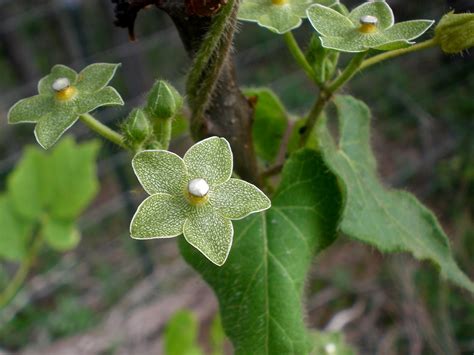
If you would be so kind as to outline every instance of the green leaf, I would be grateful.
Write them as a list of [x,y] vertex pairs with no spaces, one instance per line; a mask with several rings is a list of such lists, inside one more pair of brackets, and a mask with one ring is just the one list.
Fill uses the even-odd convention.
[[95,168],[95,161],[99,144],[91,143],[76,145],[71,138],[65,138],[49,155],[35,148],[27,148],[22,158],[13,172],[8,179],[8,191],[15,209],[23,217],[32,220],[37,220],[45,213],[49,213],[54,217],[71,220],[77,217],[96,194],[98,187]]
[[226,339],[222,324],[221,318],[219,314],[216,314],[211,324],[210,331],[210,340],[212,351],[212,355],[225,355],[224,345],[225,347],[225,339]]
[[50,188],[51,193],[50,208],[50,213],[53,217],[63,219],[72,220],[78,217],[95,196],[99,187],[96,170],[96,162],[99,146],[96,141],[80,144],[76,144],[72,138],[65,138],[53,151],[48,160],[48,165],[49,173],[48,180],[42,188]]
[[349,236],[372,245],[384,252],[409,252],[419,259],[428,259],[440,267],[442,275],[453,282],[474,292],[474,285],[460,269],[453,258],[448,239],[432,212],[422,205],[410,193],[386,189],[379,181],[377,176],[375,159],[370,147],[370,111],[362,102],[348,96],[342,96],[335,100],[339,115],[340,137],[339,144],[335,144],[326,126],[322,125],[320,129],[321,146],[326,160],[331,169],[341,178],[345,185],[347,193],[347,200],[340,229]]
[[254,112],[254,119],[252,127],[252,134],[256,152],[259,157],[270,163],[274,162],[279,152],[288,123],[287,113],[283,105],[276,95],[269,88],[244,89],[245,96],[250,97],[257,97],[257,103]]
[[45,153],[36,147],[27,147],[24,151],[22,158],[17,164],[14,170],[9,176],[7,182],[7,187],[11,202],[16,212],[24,218],[31,220],[36,220],[41,217],[43,211],[49,200],[49,187],[47,180],[48,169],[46,165],[47,157]]
[[12,206],[9,198],[4,195],[0,195],[0,224],[1,228],[0,241],[0,257],[14,261],[21,261],[26,254],[28,238],[32,235],[33,223],[18,216]]
[[198,323],[195,315],[189,311],[183,310],[175,313],[169,321],[165,329],[164,336],[164,351],[165,355],[199,355],[203,354],[197,342],[198,330]]
[[215,187],[211,192],[209,198],[209,203],[224,217],[232,219],[240,219],[245,217],[252,213],[259,212],[270,208],[271,202],[265,194],[255,186],[245,181],[232,178],[224,183]]
[[342,206],[342,199],[337,179],[328,169],[317,152],[310,150],[304,150],[292,155],[284,167],[281,184],[274,196],[269,210],[246,218],[234,223],[235,230],[233,246],[226,262],[222,267],[217,268],[181,239],[180,247],[184,257],[203,277],[214,290],[219,300],[224,329],[233,343],[236,354],[308,354],[312,346],[310,337],[305,326],[302,298],[305,279],[314,255],[333,241]]
[[189,207],[183,196],[174,196],[163,193],[158,193],[150,196],[142,202],[134,216],[131,223],[130,232],[132,238],[137,239],[168,238],[177,236],[183,233],[183,225],[186,219]]
[[53,249],[62,252],[74,249],[78,244],[80,240],[80,233],[77,228],[74,222],[66,221],[62,221],[49,218],[43,222],[41,231],[41,235],[49,246]]
[[78,90],[87,92],[92,93],[96,92],[104,88],[110,81],[113,77],[120,64],[102,63],[95,63],[88,66],[81,71],[78,76],[76,85]]
[[229,144],[226,139],[217,137],[211,137],[195,143],[185,154],[183,159],[188,170],[189,177],[190,179],[199,178],[203,178],[210,186],[222,183],[228,180],[232,174],[233,166],[233,155]]
[[98,108],[103,106],[120,105],[124,105],[124,102],[119,93],[112,87],[108,86],[94,93],[86,94],[80,94],[75,102],[76,106],[76,110],[78,114],[82,114],[90,112]]

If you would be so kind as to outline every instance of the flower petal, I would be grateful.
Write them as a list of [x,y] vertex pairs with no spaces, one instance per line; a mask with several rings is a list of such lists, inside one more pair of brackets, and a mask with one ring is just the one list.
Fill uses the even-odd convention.
[[132,161],[132,165],[136,176],[147,193],[151,195],[158,193],[166,193],[174,195],[182,195],[187,183],[187,177],[186,168],[183,160],[177,155],[171,152],[162,150],[147,150],[136,154]]
[[36,138],[38,142],[44,149],[48,149],[55,144],[65,131],[73,125],[79,117],[72,107],[69,106],[61,108],[56,107],[54,111],[49,112],[40,119],[36,125],[34,132]]
[[210,186],[222,183],[228,180],[232,174],[233,166],[233,158],[230,146],[226,139],[217,137],[210,137],[199,142],[192,146],[186,153],[183,158],[189,175],[191,179],[196,178],[203,178]]
[[54,81],[59,78],[68,78],[71,84],[75,84],[77,77],[77,73],[72,69],[64,65],[59,64],[52,67],[50,74],[42,78],[38,83],[38,90],[39,94],[44,95],[51,95],[55,93],[52,87]]
[[19,101],[11,107],[7,115],[9,124],[28,122],[36,122],[43,116],[54,109],[54,100],[50,96],[40,95],[36,95],[31,97],[26,98]]
[[124,105],[124,102],[119,93],[112,87],[108,86],[94,93],[88,93],[82,94],[75,100],[76,109],[79,114],[82,114],[90,112],[97,108],[102,106],[119,105]]
[[322,5],[326,7],[331,7],[337,4],[339,0],[289,0],[290,5],[294,14],[302,18],[306,18],[307,16],[307,11],[310,6],[317,4]]
[[267,13],[272,5],[271,1],[265,0],[247,0],[243,1],[239,7],[238,18],[239,20],[255,22],[258,22],[258,19],[266,13]]
[[323,47],[326,48],[336,50],[343,52],[355,53],[358,52],[363,52],[369,49],[364,46],[364,42],[353,40],[351,38],[339,37],[321,37],[321,42]]
[[233,229],[232,222],[228,219],[223,217],[214,211],[212,207],[208,205],[198,208],[196,208],[184,224],[183,230],[185,239],[207,257],[210,261],[219,266],[224,264],[231,248],[233,236]]
[[394,24],[394,18],[393,11],[385,1],[379,0],[374,1],[366,2],[357,7],[350,13],[349,18],[356,26],[359,26],[360,20],[363,16],[375,16],[378,20],[378,27],[383,30],[384,30],[390,27]]
[[314,5],[307,10],[308,17],[310,22],[317,32],[323,36],[336,37],[343,36],[349,32],[357,30],[353,23],[347,17],[332,9],[321,5]]
[[412,20],[398,23],[388,29],[384,32],[385,36],[393,40],[401,40],[410,41],[415,39],[419,37],[423,34],[433,25],[434,21],[430,20]]
[[120,64],[102,63],[95,63],[90,65],[85,68],[79,73],[78,80],[76,85],[79,91],[83,91],[87,92],[92,93],[104,88],[108,84],[115,74],[116,71]]
[[292,10],[291,6],[285,5],[274,5],[263,15],[258,18],[258,24],[276,33],[281,34],[288,32],[294,29],[299,27],[302,23],[302,19],[297,15]]
[[183,231],[183,225],[189,212],[189,206],[183,197],[159,193],[150,196],[141,203],[136,212],[131,222],[130,229],[131,238],[138,239],[168,238],[180,235]]
[[252,213],[253,213],[265,210],[271,207],[271,202],[265,194],[255,186],[245,181],[231,178],[226,182],[215,187],[209,194],[209,203],[223,216],[232,219],[241,219]]

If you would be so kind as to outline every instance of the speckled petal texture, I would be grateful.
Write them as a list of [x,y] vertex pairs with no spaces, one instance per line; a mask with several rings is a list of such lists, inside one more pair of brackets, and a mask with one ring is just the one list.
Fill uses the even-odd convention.
[[354,31],[356,27],[347,17],[332,9],[324,6],[319,5],[315,5],[308,9],[308,16],[311,23],[318,33],[324,36],[344,36],[349,32]]
[[190,179],[201,178],[205,180],[210,186],[222,183],[228,180],[232,174],[233,166],[233,158],[231,149],[229,143],[225,139],[217,137],[212,137],[201,141],[192,146],[186,153],[183,158],[187,168]]
[[78,114],[88,113],[99,107],[103,106],[114,105],[123,105],[124,103],[119,93],[112,87],[108,86],[94,93],[87,93],[81,94],[80,99],[76,104]]
[[223,216],[232,219],[240,219],[252,213],[258,212],[270,208],[271,203],[267,196],[255,186],[245,181],[232,178],[223,184],[216,187],[210,194],[209,200],[212,206]]
[[374,1],[366,2],[355,8],[349,15],[349,19],[353,21],[354,25],[359,26],[361,17],[366,16],[375,16],[378,20],[378,27],[383,30],[384,30],[390,27],[394,24],[394,17],[393,12],[389,6],[385,1],[376,0]]
[[63,133],[77,121],[78,115],[74,111],[74,109],[68,108],[65,105],[62,110],[57,108],[54,110],[41,117],[36,125],[34,132],[36,138],[38,142],[44,149],[48,149],[56,143]]
[[177,236],[182,233],[183,227],[189,208],[184,198],[167,194],[154,194],[146,199],[139,207],[132,220],[130,230],[132,238],[139,239],[168,238]]
[[77,86],[78,90],[88,92],[95,92],[103,88],[108,84],[115,74],[116,71],[120,64],[102,63],[95,63],[88,66],[82,70],[79,74],[76,87]]
[[151,195],[157,193],[166,193],[176,195],[182,195],[187,183],[187,179],[186,168],[182,159],[177,154],[162,150],[149,150],[138,153],[132,160],[132,165],[136,175],[146,192]]
[[190,216],[186,221],[184,225],[184,236],[187,241],[207,257],[210,261],[219,266],[224,265],[231,247],[233,235],[233,227],[231,221],[215,212],[214,209],[208,205],[194,209]]
[[8,113],[8,122],[11,124],[15,123],[28,122],[36,122],[43,116],[54,109],[54,103],[49,96],[39,95],[26,98],[19,101],[13,106],[10,109]]

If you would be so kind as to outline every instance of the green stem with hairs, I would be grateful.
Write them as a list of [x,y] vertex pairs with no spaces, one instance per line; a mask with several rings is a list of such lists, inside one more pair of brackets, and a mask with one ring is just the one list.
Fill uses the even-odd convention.
[[24,283],[31,267],[35,259],[40,247],[42,243],[42,238],[36,235],[26,257],[22,262],[15,274],[8,284],[6,288],[0,293],[0,309],[3,309],[13,298],[18,292]]
[[321,88],[318,98],[306,118],[306,122],[305,129],[300,138],[299,146],[301,147],[305,146],[319,118],[323,112],[326,106],[331,100],[335,92],[336,92],[354,76],[360,69],[362,63],[367,53],[363,52],[355,55],[341,74],[331,83]]
[[380,62],[400,56],[418,51],[435,47],[439,45],[435,38],[431,39],[427,40],[411,46],[406,48],[402,48],[397,50],[389,51],[376,55],[367,59],[363,61],[360,67],[360,71]]
[[91,130],[97,133],[108,140],[125,149],[128,149],[124,142],[123,136],[115,131],[106,126],[89,114],[81,114],[79,117],[81,121],[85,123]]
[[168,150],[171,138],[172,128],[172,118],[158,119],[160,118],[153,118],[153,128],[154,134],[160,145],[160,149]]
[[311,79],[315,82],[317,82],[316,77],[316,73],[307,60],[306,57],[297,42],[292,32],[290,31],[284,34],[283,36],[286,43],[287,47],[294,58],[299,65],[305,72],[308,76]]
[[222,68],[227,59],[227,55],[231,47],[236,18],[238,7],[238,0],[230,0],[213,20],[211,25],[195,57],[193,65],[187,79],[186,90],[189,96],[189,102],[193,113],[191,125],[191,132],[195,138],[199,138],[200,129],[204,124],[204,113],[208,106],[219,77]]

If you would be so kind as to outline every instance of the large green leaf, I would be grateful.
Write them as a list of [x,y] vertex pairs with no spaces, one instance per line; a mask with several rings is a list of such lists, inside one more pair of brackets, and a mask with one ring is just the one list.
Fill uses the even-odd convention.
[[253,140],[255,145],[255,149],[258,156],[264,160],[271,163],[276,159],[288,124],[287,114],[283,105],[276,95],[269,88],[253,88],[244,90],[247,97],[256,97],[257,101],[254,113],[254,121],[252,127]]
[[99,146],[97,142],[92,142],[80,144],[76,144],[72,138],[67,138],[62,140],[60,144],[52,153],[49,160],[49,170],[51,173],[48,178],[52,193],[50,203],[51,215],[56,218],[68,219],[72,220],[78,216],[96,194],[98,189],[98,181],[96,175],[96,160]]
[[74,222],[67,221],[63,221],[52,219],[46,219],[43,223],[41,231],[41,235],[51,248],[61,252],[67,251],[72,249],[76,247],[80,240],[80,233],[76,227]]
[[19,215],[30,220],[35,220],[40,217],[43,212],[44,207],[49,199],[48,194],[48,186],[43,185],[47,179],[46,153],[35,147],[29,147],[24,150],[23,156],[13,171],[8,178],[7,187],[11,202]]
[[429,259],[440,267],[442,275],[457,284],[474,292],[474,285],[460,269],[453,258],[448,239],[432,212],[418,202],[416,198],[407,192],[386,189],[379,181],[376,170],[376,162],[370,147],[370,113],[365,104],[349,96],[340,96],[335,101],[339,114],[340,142],[336,145],[325,125],[321,125],[320,130],[321,145],[328,165],[344,181],[347,192],[347,201],[341,224],[342,231],[349,236],[372,245],[384,252],[411,252],[417,259]]
[[196,317],[192,312],[185,310],[181,310],[174,314],[166,326],[164,337],[164,351],[165,355],[202,355],[203,353],[201,350],[197,341],[198,333],[198,322]]
[[219,300],[224,329],[234,345],[236,354],[308,354],[312,346],[311,337],[305,327],[302,299],[304,282],[314,255],[327,246],[335,239],[335,232],[342,208],[342,199],[337,178],[328,169],[317,152],[310,150],[303,150],[292,155],[286,164],[282,174],[282,181],[272,200],[272,207],[265,212],[256,214],[234,223],[235,230],[233,247],[225,264],[221,267],[215,266],[181,238],[180,247],[185,258],[204,278],[214,290]]
[[32,223],[27,220],[23,219],[15,213],[8,197],[4,195],[0,195],[0,257],[10,260],[19,261],[26,255],[27,245],[28,239],[32,231],[33,226]]
[[27,148],[23,157],[13,173],[8,178],[8,192],[17,213],[30,220],[38,220],[46,212],[53,217],[72,220],[77,217],[95,195],[98,188],[95,167],[95,162],[98,146],[95,142],[78,145],[70,138],[65,138],[49,154],[36,148]]

